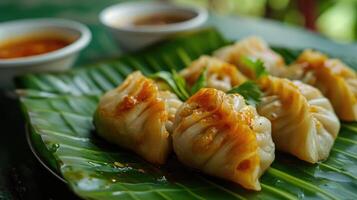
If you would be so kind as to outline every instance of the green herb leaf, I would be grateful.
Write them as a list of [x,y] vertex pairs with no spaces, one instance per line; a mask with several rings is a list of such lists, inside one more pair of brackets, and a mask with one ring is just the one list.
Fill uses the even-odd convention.
[[253,70],[254,70],[255,74],[255,78],[259,78],[263,76],[268,75],[268,72],[267,72],[263,62],[260,59],[254,60],[248,57],[243,57],[241,58],[244,64]]
[[186,83],[185,79],[176,72],[176,70],[172,70],[172,74],[173,80],[174,80],[177,87],[183,97],[182,101],[183,100],[187,100],[189,97],[190,96],[188,92]]
[[185,98],[181,93],[176,84],[173,78],[171,73],[165,71],[161,71],[154,74],[149,75],[148,77],[152,79],[160,79],[166,82],[173,92],[182,100]]
[[180,99],[184,101],[188,99],[189,96],[186,90],[186,83],[184,79],[180,76],[178,75],[176,71],[173,71],[173,73],[170,73],[165,71],[161,71],[154,74],[148,76],[149,78],[156,79],[160,79],[166,82],[168,85],[172,90]]
[[252,81],[247,81],[237,87],[232,88],[232,89],[227,92],[228,94],[237,93],[243,96],[247,104],[255,106],[259,103],[260,103],[262,95],[262,91],[259,88],[257,84]]
[[191,95],[195,94],[197,91],[206,86],[207,79],[206,81],[207,68],[205,67],[201,73],[198,79],[194,85],[192,86],[191,91]]

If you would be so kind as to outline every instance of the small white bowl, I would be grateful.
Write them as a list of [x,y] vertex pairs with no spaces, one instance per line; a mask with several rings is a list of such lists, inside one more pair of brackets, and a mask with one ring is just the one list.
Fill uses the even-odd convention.
[[[194,29],[200,27],[207,19],[208,15],[205,9],[193,7],[185,7],[156,2],[128,2],[126,3],[121,3],[108,7],[101,12],[99,17],[101,22],[107,28],[121,48],[125,51],[132,51],[137,50],[156,42],[172,34]],[[157,13],[173,13],[190,15],[194,17],[182,22],[163,25],[128,26],[128,22],[132,22],[134,18],[148,15]]]
[[83,24],[73,21],[62,19],[57,19],[45,18],[43,19],[33,19],[17,20],[8,22],[0,23],[0,42],[8,39],[31,35],[51,33],[55,33],[66,38],[70,38],[74,41],[66,47],[48,53],[25,57],[9,59],[0,59],[0,88],[9,88],[13,87],[12,80],[14,76],[30,72],[51,71],[62,71],[71,67],[77,57],[80,50],[87,46],[91,39],[91,34],[89,29]]

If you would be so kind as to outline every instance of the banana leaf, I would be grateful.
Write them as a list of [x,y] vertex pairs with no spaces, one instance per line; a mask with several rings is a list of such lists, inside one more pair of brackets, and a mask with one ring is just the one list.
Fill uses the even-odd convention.
[[21,101],[28,120],[31,125],[31,138],[35,146],[50,166],[56,170],[65,178],[72,189],[80,196],[87,199],[112,199],[116,198],[127,199],[295,199],[303,197],[308,198],[339,199],[349,198],[353,199],[357,198],[357,187],[356,183],[357,173],[357,123],[343,124],[340,134],[328,160],[315,165],[305,163],[285,154],[278,153],[272,166],[261,179],[263,190],[259,192],[252,192],[244,190],[238,185],[209,177],[185,168],[172,156],[167,165],[159,167],[151,165],[130,152],[118,148],[108,144],[96,136],[92,123],[92,115],[100,96],[59,96],[50,98],[21,97]]
[[[63,177],[74,192],[85,199],[237,199],[357,199],[357,123],[342,123],[342,127],[328,160],[315,164],[309,164],[286,154],[277,152],[276,159],[273,164],[261,179],[262,191],[256,192],[246,190],[234,183],[211,177],[185,167],[179,163],[174,155],[170,157],[168,163],[162,166],[155,166],[143,160],[131,152],[109,144],[96,135],[92,122],[92,116],[98,102],[101,93],[116,86],[133,70],[139,69],[147,73],[173,68],[179,69],[202,54],[208,54],[228,42],[214,30],[210,29],[173,39],[148,50],[131,55],[126,55],[119,59],[89,67],[81,68],[65,73],[55,74],[29,74],[18,79],[18,85],[24,89],[19,92],[23,111],[29,125],[31,140],[37,151],[50,167]],[[276,48],[287,60],[292,61],[298,54],[299,50]],[[352,59],[351,63],[356,62]]]

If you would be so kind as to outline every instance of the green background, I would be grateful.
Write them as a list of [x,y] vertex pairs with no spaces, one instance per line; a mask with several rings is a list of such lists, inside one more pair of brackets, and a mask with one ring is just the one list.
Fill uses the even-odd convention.
[[[112,4],[122,2],[122,0],[0,0],[0,22],[4,22],[10,20],[28,18],[32,18],[49,17],[70,19],[78,21],[88,25],[94,37],[88,47],[82,53],[78,63],[89,63],[108,57],[114,57],[120,54],[120,50],[116,45],[99,21],[98,15],[102,9]],[[278,23],[274,21],[255,18],[248,18],[211,15],[208,25],[215,25],[229,38],[233,39],[252,34],[257,34],[262,36],[271,43],[280,46],[296,47],[301,48],[312,47],[327,51],[332,49],[339,54],[344,55],[350,55],[357,56],[357,45],[351,44],[347,45],[339,44],[332,42],[326,42],[326,39],[313,33],[308,32],[300,28],[296,28],[285,24]]]

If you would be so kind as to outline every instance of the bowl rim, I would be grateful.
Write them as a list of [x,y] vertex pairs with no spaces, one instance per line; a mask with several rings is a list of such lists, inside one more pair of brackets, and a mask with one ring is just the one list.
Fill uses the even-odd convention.
[[33,26],[38,26],[39,28],[38,32],[41,32],[41,28],[49,27],[53,27],[66,29],[70,29],[76,31],[80,34],[79,38],[70,44],[64,47],[54,51],[42,54],[32,56],[16,58],[8,59],[0,59],[0,69],[17,67],[15,68],[23,67],[27,65],[34,65],[52,61],[57,60],[70,55],[78,52],[82,49],[88,45],[92,37],[91,33],[88,27],[81,23],[72,20],[57,18],[35,18],[33,19],[27,19],[13,20],[1,23],[0,24],[0,28],[4,28],[14,26],[23,27],[29,26],[29,24],[33,24]]
[[[118,3],[107,7],[100,12],[99,17],[100,22],[108,28],[120,31],[124,31],[130,33],[148,33],[152,34],[159,33],[171,33],[178,32],[198,27],[206,21],[208,17],[208,13],[206,9],[194,6],[190,7],[178,5],[175,5],[171,3],[153,2],[121,2],[123,3]],[[134,8],[139,10],[146,6],[150,6],[159,10],[166,7],[166,8],[175,9],[179,12],[185,10],[196,14],[197,15],[188,20],[182,22],[165,25],[155,26],[115,26],[110,23],[106,18],[109,13],[114,11],[118,12],[118,10],[122,9],[127,6],[130,6]]]

